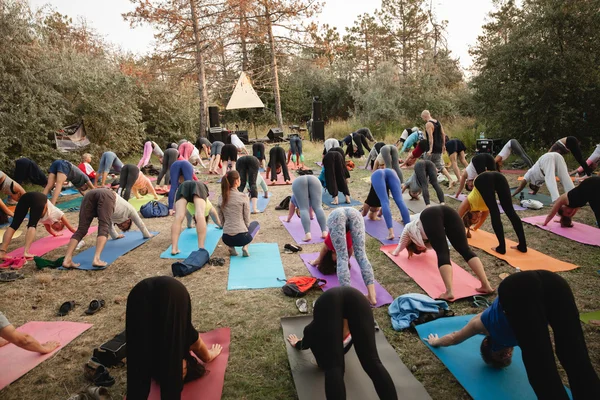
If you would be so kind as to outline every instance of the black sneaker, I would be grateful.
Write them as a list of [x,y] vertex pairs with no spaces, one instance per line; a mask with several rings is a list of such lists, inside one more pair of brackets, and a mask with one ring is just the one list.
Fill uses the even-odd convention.
[[294,253],[302,251],[302,248],[299,246],[292,244],[285,244],[284,247],[284,249],[288,250]]

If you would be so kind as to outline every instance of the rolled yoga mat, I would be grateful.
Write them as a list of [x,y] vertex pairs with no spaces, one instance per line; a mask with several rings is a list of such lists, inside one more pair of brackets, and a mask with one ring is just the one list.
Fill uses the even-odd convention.
[[260,243],[256,244],[250,244],[249,249],[250,257],[243,257],[241,253],[241,249],[237,248],[239,255],[230,257],[230,262],[228,282],[227,290],[248,289],[277,288],[282,287],[286,279],[277,243]]
[[294,241],[298,244],[312,244],[321,243],[325,240],[321,236],[322,233],[319,225],[315,217],[310,223],[311,241],[303,241],[305,234],[300,218],[295,214],[294,214],[290,222],[286,222],[288,216],[280,216],[279,219],[285,228],[292,237]]
[[332,204],[333,198],[328,192],[324,189],[322,193],[322,202],[326,205],[331,208],[344,207],[352,207],[362,205],[361,202],[351,198],[351,202],[346,204],[345,200],[345,196],[342,192],[338,192],[338,204],[336,205]]
[[[73,234],[72,232],[65,228],[61,233],[63,235],[57,237],[51,236],[47,236],[33,242],[30,248],[30,253],[36,256],[42,256],[47,253],[68,244]],[[6,255],[12,257],[22,257],[24,253],[24,247],[16,249]],[[98,227],[94,226],[89,228],[88,235],[97,231]]]
[[523,218],[522,221],[544,230],[577,242],[594,246],[600,246],[600,229],[595,227],[573,221],[573,227],[569,228],[564,228],[560,226],[560,223],[555,222],[554,219],[546,226],[542,226],[547,216],[543,215],[542,216],[538,216]]
[[[454,195],[449,194],[445,194],[445,197],[449,198],[456,201],[460,201],[460,202],[464,201],[467,197],[466,195],[461,193],[457,199]],[[513,207],[515,211],[523,211],[528,209],[517,204],[513,204]],[[502,206],[501,207],[498,200],[497,202],[498,206],[501,213],[504,213]]]
[[[160,258],[167,259],[185,259],[194,251],[198,250],[198,238],[195,226],[194,228],[182,230],[178,245],[180,253],[176,255],[171,255],[172,246],[170,245],[165,251],[161,253]],[[210,256],[215,250],[222,235],[222,229],[218,229],[215,224],[207,224],[207,232],[205,242],[205,248],[209,253]]]
[[378,221],[374,221],[365,216],[364,218],[365,228],[365,232],[385,245],[397,244],[400,236],[404,228],[403,225],[394,220],[393,222],[393,226],[395,237],[393,240],[388,240],[388,231],[387,227],[383,218]]
[[[292,347],[286,339],[292,333],[302,338],[304,327],[312,321],[312,316],[281,318],[281,324],[286,348],[291,370],[299,400],[325,400],[325,383],[323,371],[313,362],[314,356],[310,350],[298,350]],[[377,351],[381,361],[390,375],[395,385],[398,398],[404,400],[426,400],[431,398],[421,383],[416,379],[402,362],[394,349],[387,341],[383,332],[380,330],[375,332]],[[356,354],[354,346],[345,355],[345,366],[344,381],[348,400],[363,400],[379,398],[376,392],[371,379],[364,371]]]

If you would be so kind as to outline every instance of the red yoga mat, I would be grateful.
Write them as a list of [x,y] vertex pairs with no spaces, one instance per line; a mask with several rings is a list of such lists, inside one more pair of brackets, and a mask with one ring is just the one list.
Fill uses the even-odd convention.
[[88,324],[71,322],[49,322],[44,321],[40,322],[29,322],[16,329],[20,332],[29,334],[41,343],[52,341],[57,341],[61,344],[56,350],[49,354],[44,355],[22,349],[13,344],[9,344],[0,348],[0,390],[12,383],[41,363],[54,355],[61,349],[92,326],[92,324]]
[[[181,400],[194,400],[198,399],[207,400],[220,400],[222,393],[224,383],[225,371],[227,366],[230,348],[230,328],[220,328],[204,333],[199,334],[207,347],[220,343],[223,347],[222,353],[210,363],[206,364],[207,372],[211,371],[199,379],[185,384],[181,396]],[[160,400],[160,386],[153,380],[150,393],[148,400]]]
[[[32,243],[30,249],[30,253],[40,257],[49,252],[68,244],[73,234],[68,229],[64,229],[61,233],[64,235],[55,237],[51,236],[47,236]],[[22,257],[24,253],[24,247],[16,249],[6,255],[12,257]],[[89,229],[88,235],[97,231],[98,227],[94,226]]]
[[[282,173],[277,175],[277,180],[274,185],[286,185],[283,174]],[[268,185],[271,183],[270,176],[267,179],[266,172],[262,172],[261,174],[263,178],[267,184]],[[290,173],[290,182],[294,182],[295,178],[294,174]]]
[[[381,246],[380,250],[387,256],[418,284],[431,298],[438,298],[440,294],[444,293],[446,289],[440,274],[437,264],[437,256],[434,250],[430,249],[424,253],[416,255],[409,259],[407,251],[403,250],[399,255],[394,257],[390,254],[396,247],[396,245]],[[453,262],[451,262],[453,269],[453,288],[454,300],[469,297],[482,294],[474,290],[482,285],[479,280]]]

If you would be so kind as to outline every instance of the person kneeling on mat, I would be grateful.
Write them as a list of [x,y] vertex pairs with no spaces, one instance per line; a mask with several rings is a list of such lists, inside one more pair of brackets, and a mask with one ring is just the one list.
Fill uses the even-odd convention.
[[[205,216],[206,203],[209,193],[208,187],[203,182],[191,181],[184,181],[178,188],[175,197],[175,218],[172,224],[171,230],[172,246],[171,255],[179,254],[178,243],[181,232],[181,225],[188,212],[188,205],[192,204],[194,208],[194,215],[196,222],[196,227],[198,243],[198,248],[204,248],[207,230]],[[190,221],[188,218],[188,229],[190,226]]]
[[364,220],[358,210],[343,206],[332,211],[327,220],[329,231],[317,259],[310,261],[311,265],[316,266],[320,272],[326,275],[336,273],[341,286],[351,286],[349,266],[350,257],[354,254],[360,268],[363,279],[368,291],[367,297],[373,306],[377,303],[372,266],[367,257],[365,249],[365,231]]
[[324,292],[315,302],[313,321],[304,328],[303,337],[299,338],[294,334],[290,334],[287,339],[292,346],[298,350],[311,350],[319,367],[324,370],[325,380],[325,394],[327,399],[346,399],[346,392],[344,381],[344,355],[354,345],[359,360],[364,370],[372,380],[379,398],[385,400],[394,400],[398,398],[393,380],[380,359],[376,348],[375,331],[375,322],[369,303],[361,292],[351,287],[335,287]]
[[439,338],[437,334],[431,334],[425,339],[433,347],[443,347],[459,344],[478,334],[486,335],[481,344],[481,354],[484,361],[494,367],[499,368],[507,367],[511,363],[513,346],[518,346],[522,349],[523,360],[529,381],[538,399],[569,399],[558,371],[548,327],[550,325],[554,334],[556,354],[567,375],[573,399],[600,399],[600,381],[591,363],[579,319],[579,313],[571,290],[567,282],[557,274],[543,270],[519,272],[511,275],[502,281],[498,288],[498,296],[489,308],[472,318],[466,326],[460,330]]
[[223,243],[229,247],[229,252],[231,256],[237,256],[238,254],[235,247],[242,247],[243,257],[249,257],[248,246],[252,241],[260,229],[260,224],[256,221],[249,222],[250,211],[249,208],[248,196],[238,190],[240,183],[240,177],[238,172],[234,170],[227,173],[222,179],[221,184],[222,194],[219,199],[219,218],[223,227],[223,232],[222,239]]
[[428,250],[425,243],[427,240],[436,253],[438,261],[438,267],[443,281],[447,291],[441,294],[437,298],[450,301],[454,299],[452,278],[453,274],[447,237],[454,249],[459,252],[480,281],[482,286],[475,290],[486,295],[495,291],[490,285],[481,261],[468,245],[467,238],[461,218],[455,210],[446,205],[428,207],[422,212],[413,216],[413,221],[405,226],[398,245],[390,254],[397,256],[402,250],[406,249],[410,259],[414,254],[418,255]]
[[430,200],[428,180],[431,185],[433,186],[438,198],[440,204],[445,204],[444,199],[444,194],[439,184],[437,177],[437,171],[434,163],[429,160],[419,160],[414,167],[414,174],[406,181],[402,187],[402,193],[408,189],[411,200],[418,200],[421,193],[423,194],[423,200],[428,208],[430,205]]
[[588,202],[595,216],[597,227],[600,227],[600,177],[596,176],[585,179],[579,186],[560,196],[555,202],[543,225],[546,226],[554,217],[558,213],[560,216],[560,223],[562,227],[573,227],[572,218],[582,206],[583,208]]
[[293,194],[290,200],[289,211],[287,222],[290,222],[295,210],[297,210],[302,223],[305,234],[303,241],[307,242],[312,240],[311,231],[310,226],[313,212],[315,213],[322,233],[322,238],[327,237],[327,226],[325,214],[322,207],[322,195],[321,185],[317,177],[309,175],[298,177],[292,184],[292,190]]
[[84,196],[80,207],[78,228],[71,238],[69,242],[63,264],[63,268],[77,268],[80,264],[74,263],[72,257],[77,245],[87,234],[92,221],[95,217],[98,218],[98,227],[96,245],[92,266],[97,267],[104,267],[108,264],[101,260],[100,256],[106,244],[109,233],[113,240],[121,239],[125,236],[116,232],[114,225],[116,224],[119,229],[124,232],[129,230],[133,222],[142,233],[145,239],[149,238],[153,236],[147,229],[135,208],[129,203],[110,189],[102,188],[89,190]]
[[59,347],[60,343],[56,341],[51,341],[41,344],[34,338],[28,334],[17,331],[2,312],[0,312],[0,348],[10,343],[11,343],[23,349],[42,354],[46,354],[50,353]]

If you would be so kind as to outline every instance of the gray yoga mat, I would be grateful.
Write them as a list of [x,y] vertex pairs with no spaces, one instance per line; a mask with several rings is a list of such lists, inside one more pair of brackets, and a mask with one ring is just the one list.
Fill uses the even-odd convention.
[[[418,200],[413,200],[410,196],[407,189],[403,194],[403,199],[408,209],[414,214],[416,214],[422,212],[426,207],[425,203],[421,195]],[[431,201],[432,205],[438,205],[432,199]],[[431,195],[431,190],[430,192],[430,197]]]
[[[289,334],[295,334],[301,338],[305,326],[312,321],[312,316],[282,318],[281,323],[291,369],[299,400],[325,400],[325,393],[324,374],[311,360],[313,356],[310,350],[299,351],[292,347],[286,339]],[[431,398],[420,382],[416,379],[402,362],[381,331],[376,331],[376,342],[379,355],[382,362],[393,379],[399,399],[408,400],[422,400]],[[356,355],[354,347],[345,355],[345,374],[344,378],[348,400],[358,400],[377,399],[378,397],[371,380],[364,371]]]

